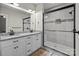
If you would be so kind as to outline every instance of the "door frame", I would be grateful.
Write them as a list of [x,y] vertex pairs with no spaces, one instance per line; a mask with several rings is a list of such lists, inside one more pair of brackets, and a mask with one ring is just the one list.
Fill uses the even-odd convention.
[[[60,8],[49,11],[48,11],[44,13],[43,14],[43,46],[46,47],[48,47],[44,45],[44,14],[46,14],[57,11],[62,10],[67,8],[74,7],[74,27],[72,28],[74,28],[73,31],[74,36],[73,39],[73,44],[74,42],[73,46],[74,50],[74,54],[72,55],[76,56],[76,41],[75,37],[76,27],[76,18],[75,20],[76,17],[75,12],[76,14],[76,10],[75,9],[76,9],[75,4],[76,3],[69,5],[62,7],[60,7]],[[49,46],[49,48],[50,48],[50,47]],[[52,48],[51,47],[51,49],[52,49]],[[65,54],[65,53],[64,52],[64,54]],[[67,55],[67,54],[66,53],[66,55]]]

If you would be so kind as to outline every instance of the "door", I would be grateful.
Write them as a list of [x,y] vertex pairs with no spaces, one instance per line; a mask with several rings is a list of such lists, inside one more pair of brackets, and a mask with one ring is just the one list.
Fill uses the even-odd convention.
[[56,50],[57,50],[68,55],[74,55],[74,32],[73,34],[74,26],[74,7],[71,5],[69,8],[68,6],[64,8],[60,8],[60,9],[53,12],[52,11],[48,13],[47,12],[44,16],[44,45]]

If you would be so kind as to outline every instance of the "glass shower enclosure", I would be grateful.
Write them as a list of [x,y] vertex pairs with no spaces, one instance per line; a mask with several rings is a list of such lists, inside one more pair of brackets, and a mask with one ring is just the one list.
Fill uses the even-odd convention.
[[72,5],[70,6],[62,7],[62,8],[50,11],[44,14],[44,46],[46,46],[61,52],[64,53],[68,55],[74,55],[74,6]]

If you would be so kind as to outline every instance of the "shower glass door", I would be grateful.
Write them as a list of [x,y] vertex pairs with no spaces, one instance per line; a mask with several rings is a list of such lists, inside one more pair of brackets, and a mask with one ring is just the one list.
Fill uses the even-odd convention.
[[73,55],[74,53],[74,45],[73,47],[74,43],[73,40],[74,42],[74,35],[73,31],[74,27],[74,7],[72,7],[74,6],[70,7],[56,11],[48,13],[45,13],[44,16],[44,46],[47,46],[51,48],[59,51],[68,55]]

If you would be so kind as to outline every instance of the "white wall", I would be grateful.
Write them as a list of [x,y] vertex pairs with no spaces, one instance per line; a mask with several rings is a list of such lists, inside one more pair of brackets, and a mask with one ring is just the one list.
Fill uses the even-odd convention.
[[31,29],[33,29],[35,31],[40,31],[41,32],[43,28],[42,25],[43,27],[42,21],[43,23],[43,9],[44,11],[43,6],[42,4],[37,4],[36,7],[36,11],[35,9],[36,12],[32,14],[31,15]]
[[[28,17],[29,15],[27,13],[14,9],[10,7],[8,7],[4,5],[2,5],[0,4],[1,5],[0,8],[0,15],[2,15],[6,16],[7,21],[5,22],[7,23],[6,26],[6,30],[8,33],[10,29],[12,29],[16,32],[22,32],[23,30],[23,20],[21,19]],[[15,28],[12,28],[13,27]]]
[[31,29],[34,31],[36,31],[36,13],[32,13],[34,14],[31,14]]
[[44,9],[43,8],[43,4],[38,4],[36,7],[36,30],[38,31],[42,31],[43,27],[43,13]]

